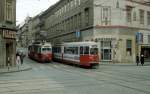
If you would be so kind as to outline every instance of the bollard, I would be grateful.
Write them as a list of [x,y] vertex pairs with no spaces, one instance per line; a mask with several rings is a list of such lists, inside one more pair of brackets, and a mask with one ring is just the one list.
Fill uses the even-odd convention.
[[18,72],[20,69],[20,67],[18,63],[17,68],[18,66]]
[[8,62],[8,72],[10,69],[10,64]]

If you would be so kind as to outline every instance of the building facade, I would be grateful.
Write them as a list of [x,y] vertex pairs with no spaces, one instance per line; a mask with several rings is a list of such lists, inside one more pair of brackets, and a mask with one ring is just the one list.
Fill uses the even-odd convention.
[[19,31],[18,29],[17,36],[18,34],[17,39],[17,45],[20,47],[28,47],[28,45],[32,42],[30,41],[34,40],[34,35],[32,31],[33,31],[32,25],[33,21],[32,23],[32,17],[26,17],[25,21],[22,23],[18,25]]
[[41,29],[47,32],[47,35],[46,40],[51,42],[52,44],[64,42],[83,41],[96,41],[99,45],[102,61],[119,62],[127,63],[130,62],[135,62],[136,58],[135,59],[136,55],[140,55],[142,52],[148,59],[150,56],[149,54],[150,50],[150,4],[148,0],[108,0],[94,0],[61,0],[56,3],[56,4],[52,6],[40,15],[40,18],[42,25],[40,25]]
[[18,34],[18,45],[22,46],[23,47],[28,47],[28,45],[29,45],[35,41],[42,41],[45,37],[42,35],[45,34],[44,29],[41,28],[42,24],[43,25],[41,20],[40,18],[40,14],[34,17],[26,17],[26,18],[23,23],[22,23],[18,25],[19,29]]
[[0,0],[0,67],[4,67],[8,65],[14,66],[15,65],[16,43],[16,0]]

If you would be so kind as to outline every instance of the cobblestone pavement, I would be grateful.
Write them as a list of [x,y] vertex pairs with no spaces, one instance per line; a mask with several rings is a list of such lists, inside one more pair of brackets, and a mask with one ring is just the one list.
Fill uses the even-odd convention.
[[88,69],[82,68],[75,66],[67,65],[59,63],[54,62],[50,63],[46,63],[44,64],[38,63],[29,59],[26,59],[27,64],[31,66],[32,70],[20,72],[3,74],[0,74],[0,94],[150,94],[150,66],[134,66],[134,64],[126,66],[111,65],[107,64],[103,64],[98,68],[100,69]]

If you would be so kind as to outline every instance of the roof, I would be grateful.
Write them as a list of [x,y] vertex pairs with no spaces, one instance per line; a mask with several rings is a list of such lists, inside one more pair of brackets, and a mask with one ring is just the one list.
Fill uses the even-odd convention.
[[35,43],[34,43],[28,46],[34,45],[41,46],[51,46],[51,43],[43,43],[37,42]]
[[86,46],[93,45],[97,45],[97,43],[95,42],[90,41],[86,42],[71,42],[59,44],[55,45],[58,46],[62,45],[63,47],[63,45],[70,46],[78,46],[76,45],[81,46]]

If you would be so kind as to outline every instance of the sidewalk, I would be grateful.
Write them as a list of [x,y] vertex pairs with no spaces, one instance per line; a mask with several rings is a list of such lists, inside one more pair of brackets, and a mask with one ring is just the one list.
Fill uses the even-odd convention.
[[[100,62],[100,65],[113,66],[137,66],[137,64],[135,63],[118,63],[106,62]],[[150,66],[150,62],[146,62],[145,61],[144,66]],[[140,66],[142,66],[140,62],[139,65]]]
[[24,64],[19,66],[19,70],[17,66],[14,67],[10,67],[8,70],[8,67],[2,68],[0,68],[0,74],[9,73],[18,72],[30,70],[32,69],[30,66],[24,63]]

